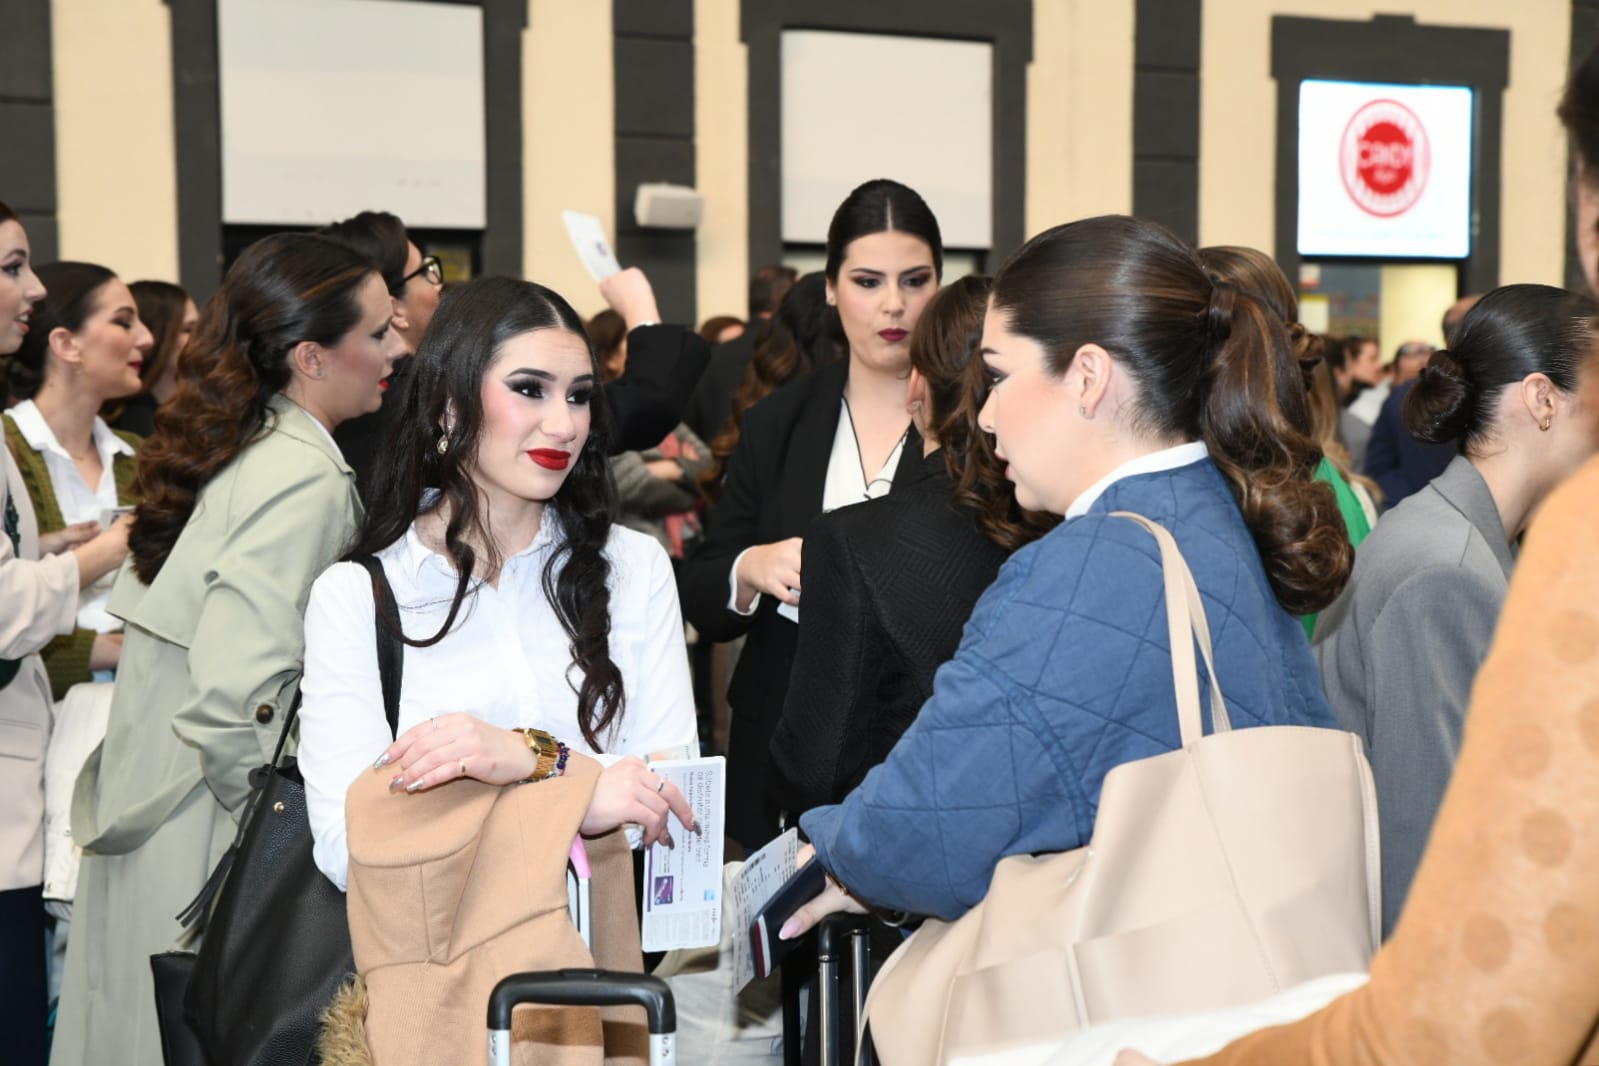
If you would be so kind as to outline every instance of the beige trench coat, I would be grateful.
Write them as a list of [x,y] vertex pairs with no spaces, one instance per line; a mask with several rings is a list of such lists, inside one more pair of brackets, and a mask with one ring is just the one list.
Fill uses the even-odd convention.
[[303,661],[303,613],[312,581],[350,547],[361,515],[352,472],[328,434],[300,408],[281,396],[273,398],[268,430],[210,481],[154,584],[146,586],[126,567],[117,581],[108,609],[128,623],[106,739],[90,757],[74,791],[72,835],[85,848],[52,1056],[53,1066],[79,1066],[115,1062],[136,1066],[162,1066],[148,956],[188,944],[175,917],[197,893],[236,830],[232,814],[248,795],[248,772],[269,759],[297,689]]

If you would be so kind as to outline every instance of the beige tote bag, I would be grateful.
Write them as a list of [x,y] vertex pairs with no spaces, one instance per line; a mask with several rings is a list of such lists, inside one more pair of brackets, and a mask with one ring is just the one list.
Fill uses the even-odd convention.
[[[1288,725],[1232,730],[1212,661],[1211,642],[1199,592],[1168,530],[1136,514],[1116,512],[1146,528],[1160,542],[1182,749],[1117,766],[1105,778],[1091,842],[1070,852],[1002,859],[983,901],[953,923],[929,920],[887,960],[870,989],[866,1012],[878,1056],[886,1066],[924,1066],[960,1057],[1056,1042],[1091,1024],[1132,1016],[1215,1009],[1246,1004],[1318,976],[1364,970],[1379,944],[1381,916],[1377,808],[1372,777],[1358,737],[1338,730]],[[1209,670],[1213,733],[1203,736],[1195,642]]]

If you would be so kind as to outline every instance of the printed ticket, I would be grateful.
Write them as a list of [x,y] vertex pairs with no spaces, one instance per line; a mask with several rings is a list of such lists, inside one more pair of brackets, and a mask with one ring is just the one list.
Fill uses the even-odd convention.
[[676,846],[669,848],[658,842],[645,855],[641,896],[643,901],[642,950],[657,951],[715,946],[719,943],[724,905],[722,875],[725,822],[725,757],[662,760],[650,759],[650,769],[676,786],[683,793],[702,828],[699,834],[692,833],[674,814],[668,814],[668,830]]
[[727,920],[733,924],[734,971],[733,988],[742,989],[755,978],[755,967],[748,929],[755,916],[797,870],[798,837],[796,829],[791,828],[749,857],[733,877]]

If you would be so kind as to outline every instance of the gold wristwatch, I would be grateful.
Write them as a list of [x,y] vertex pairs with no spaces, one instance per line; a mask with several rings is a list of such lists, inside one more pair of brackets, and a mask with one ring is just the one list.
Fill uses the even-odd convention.
[[562,755],[563,746],[548,732],[532,728],[520,728],[513,730],[522,735],[535,758],[535,768],[528,781],[542,781],[558,775],[564,769]]

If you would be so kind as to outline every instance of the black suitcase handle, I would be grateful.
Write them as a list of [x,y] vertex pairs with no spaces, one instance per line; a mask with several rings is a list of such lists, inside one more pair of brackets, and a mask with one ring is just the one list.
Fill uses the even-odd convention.
[[564,1006],[640,1005],[646,1012],[649,1036],[651,1066],[671,1066],[675,1061],[675,1003],[668,985],[658,978],[644,974],[611,972],[597,969],[565,969],[557,971],[527,972],[503,978],[491,993],[488,1010],[489,1056],[490,1066],[504,1066],[511,1061],[510,1029],[513,1010],[518,1004],[537,1003]]
[[488,1010],[488,1028],[496,1030],[509,1030],[513,1008],[520,1003],[539,1003],[555,1005],[602,1006],[635,1004],[645,1008],[650,1033],[656,1035],[674,1033],[676,1028],[675,1004],[670,989],[663,980],[649,975],[613,972],[596,969],[565,969],[514,974],[501,980],[491,994]]

